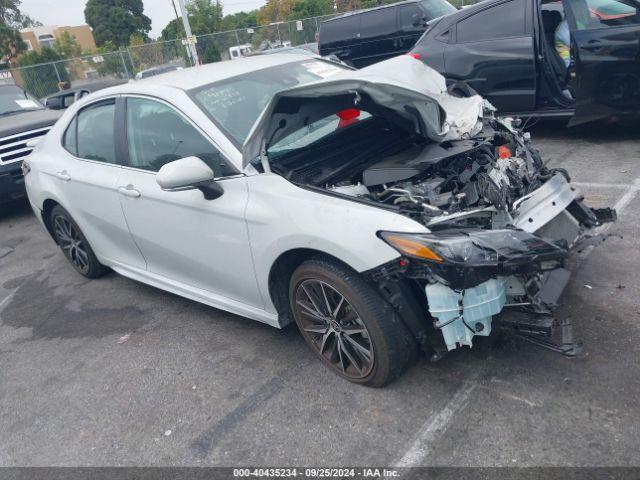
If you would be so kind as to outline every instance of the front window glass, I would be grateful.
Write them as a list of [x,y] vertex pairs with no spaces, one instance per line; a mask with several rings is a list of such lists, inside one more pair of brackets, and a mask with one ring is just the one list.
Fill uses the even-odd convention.
[[427,15],[428,19],[431,19],[441,17],[453,13],[457,11],[455,7],[450,3],[446,0],[421,0],[419,3],[422,9]]
[[343,70],[341,66],[331,63],[318,60],[309,60],[289,63],[255,71],[201,87],[191,92],[196,102],[220,127],[238,145],[243,144],[251,128],[274,94],[279,91],[331,76]]
[[134,98],[128,98],[127,103],[127,134],[130,162],[131,166],[142,169],[156,172],[165,164],[185,157],[196,156],[209,166],[217,177],[225,176],[236,172],[229,171],[218,150],[201,134],[177,112],[165,104],[151,100]]
[[45,108],[40,102],[20,88],[15,86],[5,86],[0,88],[0,115],[4,115],[31,110],[36,110]]
[[571,0],[569,3],[574,14],[577,30],[583,30],[640,24],[640,2],[637,0]]

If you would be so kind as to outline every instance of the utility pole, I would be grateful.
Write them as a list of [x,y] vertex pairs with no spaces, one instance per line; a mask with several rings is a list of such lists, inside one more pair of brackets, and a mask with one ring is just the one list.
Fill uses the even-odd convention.
[[175,4],[174,0],[170,0],[174,10],[176,18],[177,19],[179,20],[179,15],[176,7]]
[[181,13],[186,36],[187,43],[186,47],[195,66],[199,64],[197,51],[195,45],[190,26],[186,9],[184,4],[184,0],[178,0],[178,4],[180,8]]

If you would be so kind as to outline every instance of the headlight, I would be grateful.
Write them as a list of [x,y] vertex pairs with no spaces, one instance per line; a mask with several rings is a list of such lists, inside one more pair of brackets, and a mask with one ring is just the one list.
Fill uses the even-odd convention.
[[526,261],[542,260],[550,256],[557,257],[564,254],[565,250],[540,238],[526,232],[517,230],[474,230],[472,231],[441,232],[426,234],[413,234],[390,232],[379,232],[380,237],[404,256],[441,264],[452,263],[470,266],[494,266],[501,262],[507,262],[511,261],[519,263]]

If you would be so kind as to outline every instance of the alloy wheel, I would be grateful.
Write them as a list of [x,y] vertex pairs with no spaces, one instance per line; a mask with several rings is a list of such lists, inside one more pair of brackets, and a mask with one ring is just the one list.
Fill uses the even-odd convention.
[[77,229],[69,220],[63,216],[59,215],[54,217],[53,224],[53,229],[57,240],[65,255],[69,260],[78,270],[84,274],[88,273],[89,267],[89,256],[85,246],[84,242]]
[[314,279],[308,279],[300,283],[296,289],[295,302],[300,328],[318,353],[339,373],[353,379],[365,378],[372,370],[374,363],[374,353],[370,335],[364,323],[354,308],[343,295],[330,285],[322,281]]

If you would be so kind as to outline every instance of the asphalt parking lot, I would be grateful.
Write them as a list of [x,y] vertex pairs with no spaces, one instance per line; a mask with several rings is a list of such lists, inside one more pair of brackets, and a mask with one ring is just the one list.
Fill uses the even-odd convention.
[[342,381],[315,360],[294,327],[281,331],[181,298],[112,274],[90,282],[73,271],[26,205],[19,202],[0,214],[0,465],[245,465],[268,466],[302,465],[331,466],[408,465],[461,466],[640,466],[640,238],[640,134],[636,128],[600,127],[570,132],[555,123],[534,128],[533,139],[550,165],[566,167],[592,206],[617,205],[620,219],[608,231],[620,235],[577,259],[560,314],[573,316],[586,354],[572,360],[518,340],[480,339],[473,349],[459,349],[435,364],[422,357],[403,377],[385,389],[368,389]]

